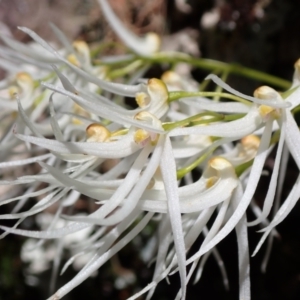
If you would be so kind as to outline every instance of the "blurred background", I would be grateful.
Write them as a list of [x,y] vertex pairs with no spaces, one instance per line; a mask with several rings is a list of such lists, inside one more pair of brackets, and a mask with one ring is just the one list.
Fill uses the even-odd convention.
[[[196,57],[216,59],[221,61],[239,64],[275,75],[288,80],[292,79],[294,62],[300,57],[300,1],[288,0],[156,0],[150,1],[134,0],[109,0],[110,4],[123,22],[138,35],[151,31],[160,34],[163,40],[163,49],[183,51]],[[25,26],[35,31],[46,40],[56,42],[55,38],[48,24],[51,22],[58,26],[71,40],[82,39],[90,43],[118,41],[103,17],[96,0],[0,0],[0,34],[10,34],[20,41],[28,42],[29,38],[23,33],[17,30],[16,26]],[[254,300],[284,299],[289,300],[300,299],[300,211],[299,204],[278,228],[281,238],[275,241],[270,260],[265,275],[260,270],[261,264],[265,251],[264,247],[251,261],[252,295]],[[147,243],[151,235],[155,233],[155,228],[149,228],[149,232],[144,234],[127,246],[120,254],[107,264],[93,277],[86,281],[63,299],[125,299],[151,281],[153,266],[147,266],[140,257],[139,247]],[[9,235],[4,240],[0,240],[0,300],[46,299],[49,295],[50,270],[46,270],[36,276],[30,277],[27,271],[27,266],[20,258],[20,249],[25,240],[21,237]],[[209,258],[200,282],[188,288],[187,300],[198,299],[224,299],[233,300],[238,299],[238,283],[236,237],[232,234],[218,246],[229,276],[230,291],[225,291],[219,269],[213,258]],[[170,276],[170,284],[163,282],[159,285],[152,299],[163,300],[174,299],[180,285],[178,276]],[[228,83],[240,91],[251,94],[261,83],[247,80],[236,76],[230,76]],[[286,197],[298,174],[297,168],[291,160],[282,197]],[[270,178],[270,174],[262,178],[256,197],[257,201],[263,201]],[[258,227],[253,227],[249,231],[251,253],[259,240]],[[70,267],[64,276],[58,278],[57,286],[61,286],[77,273]],[[207,74],[199,69],[191,69],[193,77],[199,81]],[[125,275],[137,278],[134,282],[125,283],[119,280]],[[160,76],[161,68],[155,67],[149,71],[152,76]],[[272,173],[273,160],[271,155],[265,169]],[[200,238],[191,251],[196,251],[201,242]],[[36,225],[33,219],[31,224],[27,224],[29,228],[34,229]],[[118,54],[122,51],[113,49],[110,54]],[[10,222],[0,222],[11,227]],[[6,75],[0,70],[0,78]],[[0,189],[0,196],[4,195],[4,190]],[[249,212],[249,219],[253,219],[253,215]],[[1,207],[1,214],[6,212]]]

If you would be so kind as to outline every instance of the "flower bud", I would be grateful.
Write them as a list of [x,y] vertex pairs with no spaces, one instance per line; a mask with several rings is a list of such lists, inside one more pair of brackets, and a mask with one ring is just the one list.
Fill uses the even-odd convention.
[[147,106],[150,102],[151,101],[150,96],[143,92],[139,93],[137,93],[136,96],[136,101],[139,107],[143,108]]
[[279,94],[275,90],[270,87],[266,86],[262,86],[258,88],[254,91],[254,97],[259,98],[257,99],[268,100],[274,100],[278,99]]
[[77,53],[81,55],[81,56],[86,58],[89,59],[90,55],[90,51],[88,46],[86,42],[84,41],[78,40],[73,42],[73,46]]
[[207,189],[212,187],[212,186],[216,184],[220,177],[226,175],[226,177],[236,178],[236,176],[234,168],[232,164],[226,159],[222,157],[212,157],[208,162],[208,167],[205,171],[203,176],[207,178],[206,183],[206,187]]
[[218,178],[217,176],[213,176],[209,178],[206,182],[206,188],[208,189],[210,188],[217,182]]
[[10,99],[14,99],[16,94],[18,94],[20,91],[18,87],[16,86],[11,86],[8,88],[8,92]]
[[149,140],[150,138],[150,133],[143,129],[139,129],[135,132],[134,137],[134,139],[135,143],[143,147],[144,147]]
[[[260,87],[254,91],[254,96],[259,99],[264,100],[273,100],[278,101],[282,100],[282,99],[278,92],[271,88],[267,86],[263,86],[261,87]],[[261,116],[265,119],[266,119],[270,116],[271,116],[275,119],[276,119],[281,116],[280,115],[280,111],[276,108],[265,105],[260,105],[259,110]]]
[[[144,111],[137,113],[133,118],[139,121],[142,121],[157,128],[158,129],[162,129],[161,121],[155,117],[155,116],[150,113],[146,111]],[[153,132],[149,132],[143,129],[139,129],[137,132],[140,130],[143,130],[140,132],[139,133],[140,136],[142,131],[143,133],[144,131],[143,136],[140,137],[141,139],[146,141],[146,132],[149,138],[150,136],[151,141],[154,145],[157,142],[158,138],[159,135],[157,133]]]
[[109,139],[111,135],[110,131],[105,127],[102,125],[96,123],[92,123],[86,128],[87,142],[107,142]]
[[223,170],[227,168],[232,168],[232,166],[230,162],[222,157],[213,157],[215,158],[211,158],[208,163],[210,167],[211,167],[216,170]]
[[241,143],[243,147],[246,151],[249,150],[253,150],[253,149],[257,150],[260,144],[260,138],[255,135],[249,135],[241,139]]
[[135,120],[142,121],[150,125],[157,127],[157,129],[162,129],[162,125],[160,120],[153,115],[147,111],[143,111],[138,113],[134,116],[134,118]]
[[182,89],[181,84],[181,80],[180,76],[176,73],[172,71],[167,71],[163,73],[161,77],[162,81],[167,85],[172,88],[174,88],[178,90]]
[[164,103],[168,101],[168,91],[167,87],[163,81],[159,79],[155,78],[153,78],[148,80],[147,89],[149,94],[152,101],[158,102],[162,102]]
[[74,54],[70,54],[69,56],[68,54],[67,60],[72,64],[78,67],[80,67],[80,63],[77,58]]
[[292,84],[291,89],[296,87],[299,86],[300,82],[300,58],[295,62],[294,67],[294,71]]
[[33,79],[30,74],[29,74],[25,72],[19,72],[21,73],[17,73],[16,77],[16,81],[19,87],[22,89],[23,93],[31,93],[34,87],[34,83]]
[[159,51],[161,44],[161,40],[159,36],[156,33],[150,32],[146,34],[144,38],[145,40],[145,44],[147,44],[149,45],[149,49],[151,49],[151,52],[154,53]]

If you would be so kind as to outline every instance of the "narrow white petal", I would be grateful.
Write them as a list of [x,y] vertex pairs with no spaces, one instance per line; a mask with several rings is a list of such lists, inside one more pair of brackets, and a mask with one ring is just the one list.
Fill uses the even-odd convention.
[[0,36],[6,45],[7,45],[18,52],[19,52],[35,59],[36,60],[38,60],[49,63],[55,63],[58,61],[57,58],[53,57],[52,59],[49,55],[42,55],[42,53],[36,50],[35,49],[24,44],[15,40],[5,36],[6,35],[2,35]]
[[186,286],[187,282],[186,273],[185,260],[186,262],[185,251],[184,237],[183,235],[181,215],[179,201],[178,188],[176,174],[176,166],[172,151],[172,147],[171,142],[169,137],[167,135],[165,142],[161,158],[160,167],[164,183],[166,193],[168,201],[168,211],[170,218],[174,241],[179,270],[181,281],[181,286],[182,290],[181,299],[185,299],[186,295]]
[[[188,186],[180,187],[178,191],[180,198],[179,204],[181,213],[191,213],[200,211],[214,206],[224,201],[230,197],[237,184],[238,181],[231,165],[229,167],[219,171],[219,177],[220,177],[217,181],[211,188],[207,189],[205,185],[206,179],[201,177],[199,181],[192,184]],[[159,199],[161,194],[154,194],[154,200],[148,200],[147,198],[141,206],[143,210],[164,213],[168,213],[168,201],[164,198]],[[146,192],[144,198],[152,194]]]
[[[273,219],[276,214],[280,206],[281,202],[283,187],[285,181],[288,164],[289,156],[289,151],[285,143],[283,150],[280,168],[279,178],[278,183],[276,196],[275,201],[273,207],[273,211],[272,213]],[[275,237],[279,238],[279,234],[275,228],[274,227],[268,238],[268,241],[263,260],[261,265],[261,269],[262,273],[266,272],[267,265],[270,257],[274,239]],[[269,223],[265,224],[268,225]]]
[[55,191],[49,194],[36,204],[30,209],[24,212],[12,214],[4,214],[0,215],[0,220],[3,219],[16,219],[28,217],[38,213],[44,210],[52,205],[62,198],[62,197],[66,195],[67,191],[67,189],[63,189],[65,190],[59,191],[60,192]]
[[129,116],[119,111],[113,111],[112,107],[108,107],[100,103],[97,105],[91,101],[88,100],[80,96],[68,91],[58,87],[56,87],[50,84],[43,83],[44,86],[63,95],[69,96],[74,102],[91,112],[95,113],[104,118],[115,122],[119,124],[130,126],[131,125],[151,131],[159,133],[163,133],[163,130],[159,129],[144,122],[140,122],[134,119],[133,116]]
[[122,84],[108,82],[100,79],[99,78],[84,71],[74,65],[64,58],[45,41],[34,32],[26,27],[17,27],[22,31],[26,33],[34,40],[48,51],[58,58],[61,61],[68,65],[72,69],[80,76],[88,81],[93,83],[97,85],[105,90],[124,96],[135,97],[135,94],[142,91],[144,88],[143,84],[131,86]]
[[[101,222],[103,218],[104,218],[109,214],[113,212],[128,195],[128,194],[133,188],[136,184],[141,172],[143,167],[146,162],[149,155],[153,147],[149,146],[143,149],[135,161],[131,169],[130,169],[121,185],[117,188],[113,194],[105,204],[101,206],[98,210],[89,215],[87,219],[89,219],[93,223]],[[79,221],[86,221],[86,218],[82,217],[75,217],[71,219]],[[97,195],[94,196],[97,197]]]
[[271,134],[272,122],[267,122],[264,133],[261,139],[261,143],[258,149],[257,155],[254,160],[249,178],[248,183],[243,196],[238,206],[233,214],[224,226],[216,235],[213,239],[204,246],[202,250],[197,253],[187,260],[187,264],[192,262],[199,257],[211,249],[229,234],[244,215],[252,199],[258,183],[260,177],[259,174],[261,174],[268,152],[268,150]]
[[[158,248],[156,258],[156,262],[155,269],[153,275],[153,281],[158,277],[160,273],[164,270],[165,266],[165,262],[170,243],[171,243],[171,229],[170,220],[168,215],[165,215],[159,226],[158,233]],[[150,300],[155,290],[154,286],[149,292],[147,296],[146,300]]]
[[53,94],[51,94],[49,101],[50,119],[50,123],[53,131],[54,137],[55,135],[56,140],[63,142],[64,140],[63,134],[60,128],[55,116],[55,112],[53,102],[53,98],[52,100]]
[[121,140],[105,143],[99,143],[95,142],[91,143],[83,142],[61,142],[54,140],[23,135],[21,134],[16,134],[16,137],[27,142],[29,142],[49,150],[57,152],[61,154],[73,154],[92,155],[105,158],[120,158],[128,156],[139,150],[140,148],[133,140],[133,136],[129,135],[124,136]]
[[[96,186],[93,186],[90,184],[83,183],[79,180],[74,179],[64,174],[56,168],[43,163],[41,163],[41,166],[47,170],[57,181],[59,184],[60,182],[62,187],[63,186],[71,188],[89,197],[93,198],[97,200],[101,200],[109,198],[112,194],[114,190],[108,189],[100,188]],[[76,220],[81,222],[81,219]]]
[[[32,186],[22,195],[17,197],[16,197],[8,199],[1,201],[0,202],[0,206],[3,205],[19,200],[21,200],[32,197],[36,197],[41,195],[45,193],[47,193],[57,187],[53,186],[50,186],[48,187],[34,192]],[[34,186],[33,186],[34,188],[36,187]]]
[[277,185],[277,181],[278,177],[282,153],[284,142],[286,132],[285,128],[286,124],[285,117],[286,116],[285,111],[284,112],[283,110],[282,115],[283,120],[282,121],[281,132],[279,141],[274,165],[270,182],[267,194],[264,203],[262,213],[259,218],[253,221],[248,223],[248,226],[253,226],[259,224],[262,220],[266,219],[271,210],[274,200]]
[[19,114],[21,117],[21,118],[23,121],[31,131],[33,133],[39,137],[43,137],[39,131],[36,127],[36,125],[30,120],[26,114],[18,97],[17,98]]
[[11,111],[16,111],[18,110],[18,106],[16,102],[15,101],[11,101],[5,98],[0,97],[0,108],[3,109]]
[[140,38],[130,31],[126,27],[119,19],[115,14],[106,0],[98,0],[104,14],[111,27],[113,28],[115,32],[124,43],[126,45],[135,52],[141,55],[150,55],[158,50],[157,44],[148,42],[146,39]]
[[47,154],[46,154],[38,156],[25,159],[19,160],[9,161],[0,163],[0,169],[2,169],[19,166],[30,164],[37,162],[39,162],[49,158],[53,154],[49,153]]
[[297,180],[292,189],[290,193],[285,201],[276,214],[274,218],[271,223],[267,227],[259,231],[263,231],[264,233],[255,250],[251,256],[255,256],[270,233],[272,229],[285,219],[290,212],[294,207],[298,201],[300,197],[300,176],[298,176]]
[[67,78],[67,77],[63,75],[55,65],[51,65],[52,67],[62,84],[65,89],[66,90],[74,94],[76,94],[78,93],[74,86],[71,83]]
[[239,139],[254,132],[256,130],[257,130],[262,123],[262,118],[259,113],[256,107],[253,107],[246,116],[240,119],[234,121],[223,123],[214,124],[205,126],[196,126],[180,128],[176,128],[170,131],[169,135],[172,136],[189,135],[193,134],[215,136],[222,137],[226,137]]
[[49,23],[50,27],[58,39],[61,43],[64,48],[69,52],[71,53],[75,51],[74,50],[70,42],[66,36],[54,23],[51,22]]
[[281,102],[269,100],[263,100],[253,97],[243,94],[232,88],[218,77],[218,76],[214,74],[210,74],[205,78],[206,80],[210,79],[223,88],[228,91],[235,95],[253,102],[259,104],[267,105],[272,107],[281,108],[286,108],[291,106],[291,104],[287,102]]
[[114,245],[111,249],[106,252],[87,267],[84,270],[84,272],[81,272],[65,285],[61,288],[52,296],[47,300],[56,300],[61,298],[72,290],[81,283],[109,259],[125,246],[127,244],[146,226],[153,216],[153,213],[148,213],[130,232]]
[[[163,148],[164,136],[160,136],[156,146],[152,154],[148,164],[138,180],[138,183],[133,187],[131,191],[126,198],[124,204],[120,209],[110,216],[103,220],[99,220],[99,224],[107,226],[112,225],[118,223],[132,211],[137,206],[139,206],[139,201],[143,193],[146,189],[151,179],[154,175],[158,167],[160,159],[162,155]],[[142,169],[145,162],[141,162],[141,164],[136,167]],[[146,147],[152,148],[149,144]]]
[[[250,270],[249,247],[248,242],[247,221],[247,217],[245,213],[237,224],[235,229],[236,229],[237,240],[238,244],[238,253],[239,261],[238,259],[239,267],[239,300],[251,300],[250,279]],[[243,192],[241,186],[238,186],[232,200],[233,211],[238,207],[239,203],[242,198]]]
[[284,100],[292,104],[290,108],[289,109],[291,110],[297,106],[300,105],[300,88],[298,87],[289,97]]
[[47,231],[34,231],[18,229],[14,229],[4,226],[0,226],[0,230],[1,229],[9,233],[15,234],[19,235],[33,238],[52,239],[60,238],[67,235],[72,233],[77,232],[91,226],[90,224],[78,223],[72,223],[74,224],[64,227]]
[[248,113],[250,108],[249,106],[242,103],[228,102],[214,102],[210,100],[203,98],[183,98],[179,101],[184,103],[200,110],[205,110],[218,112],[231,113]]
[[223,202],[220,206],[217,216],[214,221],[214,222],[206,236],[201,246],[200,251],[201,249],[202,248],[206,246],[209,241],[211,241],[214,236],[216,235],[220,228],[223,223],[231,198],[231,196],[226,199]]
[[300,134],[298,126],[292,115],[290,111],[286,110],[286,117],[287,117],[285,130],[286,136],[286,143],[288,147],[290,152],[294,159],[297,165],[299,170],[300,170]]

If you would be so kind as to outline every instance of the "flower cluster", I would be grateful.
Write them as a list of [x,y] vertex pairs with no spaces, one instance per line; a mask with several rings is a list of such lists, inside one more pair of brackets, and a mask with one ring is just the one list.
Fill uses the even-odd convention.
[[[216,75],[210,74],[200,88],[188,75],[168,70],[160,78],[142,79],[152,61],[162,61],[166,58],[188,60],[185,54],[159,52],[159,38],[151,33],[144,39],[136,37],[121,24],[105,0],[98,0],[104,13],[114,29],[133,54],[113,57],[101,57],[100,62],[95,59],[88,45],[80,40],[71,44],[59,29],[52,27],[63,47],[59,52],[31,30],[19,27],[35,41],[29,46],[7,37],[1,37],[6,46],[0,46],[1,65],[7,72],[6,78],[0,82],[1,130],[1,185],[6,187],[6,195],[2,196],[0,204],[9,206],[15,203],[12,213],[0,215],[1,220],[17,220],[12,228],[1,226],[3,237],[10,233],[22,235],[39,241],[29,242],[23,247],[22,257],[29,262],[33,260],[29,253],[37,253],[47,266],[46,245],[47,240],[55,240],[57,253],[51,256],[54,261],[54,275],[58,272],[63,249],[70,249],[71,256],[62,271],[77,261],[78,274],[49,298],[53,300],[61,298],[94,273],[152,222],[158,227],[151,259],[155,258],[155,269],[152,282],[130,299],[135,299],[147,291],[149,300],[157,284],[171,274],[179,270],[182,285],[176,299],[185,299],[187,285],[195,270],[199,281],[205,260],[212,254],[218,261],[226,283],[226,271],[216,247],[231,231],[235,230],[238,244],[240,299],[250,299],[250,271],[247,226],[261,224],[263,234],[254,255],[269,236],[270,244],[276,233],[276,227],[294,207],[300,196],[300,176],[280,208],[279,202],[289,154],[291,154],[300,170],[300,132],[292,114],[300,104],[300,63],[296,62],[293,83],[288,92],[280,93],[266,85],[255,90],[254,97],[242,94],[229,86]],[[277,143],[276,157],[269,187],[262,208],[256,205],[253,198],[267,158]],[[41,226],[41,231],[18,229],[25,219],[36,214],[45,215],[52,215]],[[8,169],[39,163],[36,174],[21,173],[17,179],[10,179]],[[205,237],[197,252],[189,256],[189,250],[200,235]],[[88,209],[88,214],[78,214],[75,207],[81,201]],[[250,207],[258,218],[247,223],[246,211]],[[206,92],[203,86],[210,81],[217,85],[216,91]],[[30,209],[22,209],[32,197],[38,200]],[[127,98],[135,99],[135,108],[128,104]],[[278,208],[269,219],[273,203]],[[195,170],[202,175],[194,180]],[[191,267],[187,274],[186,267],[190,263]]]

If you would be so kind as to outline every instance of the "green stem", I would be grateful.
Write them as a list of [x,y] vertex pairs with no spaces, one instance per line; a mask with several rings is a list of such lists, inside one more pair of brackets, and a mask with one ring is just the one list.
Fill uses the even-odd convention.
[[161,52],[151,57],[141,58],[147,61],[154,63],[174,63],[185,62],[199,68],[211,71],[216,70],[233,74],[237,74],[242,76],[269,84],[279,87],[283,89],[287,89],[291,86],[291,82],[272,75],[236,64],[232,64],[221,62],[216,60],[200,58],[194,58],[188,55],[183,54],[179,53],[165,53]]
[[[241,113],[239,114],[234,114],[226,115],[214,112],[208,112],[210,111],[206,112],[200,113],[190,117],[176,122],[169,123],[165,123],[164,122],[163,127],[165,131],[169,131],[175,128],[179,127],[194,126],[202,124],[207,124],[220,121],[231,121],[239,119],[245,116],[246,115]],[[207,116],[211,116],[213,118],[206,119],[202,118]]]
[[[187,63],[195,67],[213,72],[224,72],[230,74],[235,74],[239,75],[258,81],[278,87],[283,89],[287,89],[291,87],[291,82],[275,76],[259,71],[236,64],[225,63],[217,60],[200,58],[194,58],[186,54],[181,53],[177,52],[161,52],[149,57],[144,57],[136,56],[132,58],[124,59],[121,63],[129,63],[134,61],[137,59],[141,60],[144,62],[155,63],[160,64],[167,63],[175,65],[181,62]],[[116,65],[120,65],[120,61],[116,62],[105,63],[100,61],[99,64],[104,65],[108,65],[112,66]]]
[[138,60],[137,60],[129,64],[122,68],[111,71],[107,76],[109,79],[113,79],[124,76],[139,68],[142,64],[142,61]]
[[246,171],[248,168],[252,166],[254,159],[252,159],[248,161],[247,162],[242,164],[235,167],[235,171],[237,176],[240,177],[244,171]]
[[299,85],[295,87],[286,91],[281,94],[282,98],[285,99],[287,98],[297,90],[300,86]]
[[[228,77],[229,73],[228,71],[224,71],[221,77],[221,79],[225,82],[226,82]],[[215,92],[219,93],[221,94],[223,90],[224,89],[220,86],[217,86],[215,90]],[[218,102],[219,102],[221,97],[219,96],[221,95],[216,95],[218,96],[214,96],[213,101]]]
[[[175,128],[180,127],[188,126],[192,124],[198,119],[203,117],[206,116],[212,116],[218,118],[218,120],[220,119],[224,119],[224,116],[221,114],[216,113],[212,112],[203,112],[182,120],[176,122],[168,123],[163,124],[163,126],[164,130],[169,131]],[[204,120],[208,122],[211,121],[209,120],[211,119]]]
[[112,48],[120,49],[124,49],[125,52],[126,50],[126,49],[123,44],[115,42],[107,42],[105,43],[101,43],[92,48],[90,51],[91,58],[94,58],[98,56],[99,54],[107,49]]
[[199,125],[208,124],[215,122],[217,122],[223,120],[224,120],[224,115],[219,115],[221,116],[217,116],[212,118],[207,119],[203,119],[198,121],[191,122],[190,126],[195,126]]
[[197,167],[198,166],[203,162],[214,152],[215,148],[213,148],[211,149],[201,156],[191,164],[188,166],[184,168],[177,170],[177,178],[178,180],[182,178],[187,174]]
[[213,97],[218,96],[224,98],[229,99],[243,103],[247,105],[248,105],[252,104],[248,101],[242,98],[228,93],[212,92],[193,92],[179,91],[175,91],[173,92],[169,92],[169,96],[168,101],[170,102],[178,100],[182,98],[193,97]]

